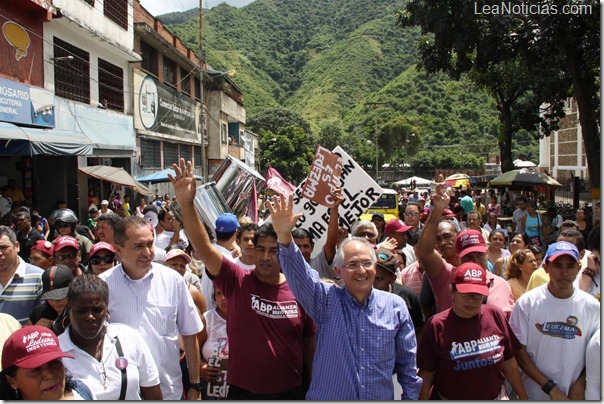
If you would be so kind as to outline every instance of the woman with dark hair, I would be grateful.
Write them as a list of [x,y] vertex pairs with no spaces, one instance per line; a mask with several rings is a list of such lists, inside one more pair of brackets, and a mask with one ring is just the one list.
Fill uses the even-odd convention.
[[581,208],[576,211],[576,222],[579,227],[579,230],[583,236],[586,242],[586,249],[590,249],[593,247],[589,244],[588,237],[592,228],[592,223],[591,218],[586,217],[588,216],[586,210]]
[[33,325],[24,327],[12,333],[9,338],[5,341],[2,352],[2,366],[3,370],[0,374],[0,400],[91,400],[95,398],[87,387],[81,382],[72,380],[63,364],[61,358],[73,358],[75,357],[61,350],[56,336],[49,328],[42,326]]
[[539,267],[539,265],[532,251],[528,248],[517,251],[509,258],[505,270],[505,274],[512,291],[514,301],[518,300],[522,294],[526,293],[527,286],[532,273]]
[[117,264],[114,247],[110,244],[102,241],[100,241],[92,245],[87,270],[97,276],[109,269],[113,267]]
[[540,213],[536,211],[537,206],[535,201],[531,199],[527,200],[526,208],[527,214],[520,219],[520,222],[525,230],[525,234],[529,237],[530,244],[540,246],[544,245],[545,238],[543,234],[543,219]]
[[510,239],[509,245],[507,251],[502,258],[497,259],[494,265],[494,273],[499,274],[505,279],[505,273],[504,269],[506,266],[510,256],[516,252],[522,249],[528,248],[530,244],[530,240],[526,234],[519,232],[515,232]]
[[509,251],[504,249],[506,239],[505,234],[501,229],[497,229],[490,232],[488,240],[489,244],[487,250],[487,254],[488,260],[493,266],[495,275],[501,276],[501,266],[497,267],[496,263],[506,257],[510,255]]
[[85,273],[73,280],[69,287],[65,321],[65,330],[59,337],[59,342],[64,351],[72,355],[76,360],[66,364],[67,369],[72,373],[74,378],[84,381],[94,393],[99,400],[138,400],[142,399],[163,400],[159,384],[159,373],[148,347],[140,334],[124,324],[108,323],[108,287],[105,281],[90,273]]

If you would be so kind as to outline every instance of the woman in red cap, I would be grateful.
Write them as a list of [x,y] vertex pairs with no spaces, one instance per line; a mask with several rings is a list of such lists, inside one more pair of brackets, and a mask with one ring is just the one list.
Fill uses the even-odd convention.
[[73,356],[62,351],[54,333],[45,326],[26,326],[14,332],[5,342],[2,353],[2,366],[3,370],[0,374],[0,399],[9,400],[21,399],[26,400],[89,400],[94,399],[90,391],[82,382],[74,381],[67,374],[61,358],[74,358]]
[[102,241],[93,244],[90,253],[87,270],[97,276],[109,269],[113,267],[117,264],[114,247],[110,244]]

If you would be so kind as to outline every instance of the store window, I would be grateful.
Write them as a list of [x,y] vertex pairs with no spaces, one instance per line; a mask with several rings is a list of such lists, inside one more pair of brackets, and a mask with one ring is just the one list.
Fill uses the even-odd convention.
[[186,161],[191,161],[192,159],[192,146],[189,144],[181,144],[180,147],[180,157],[184,159]]
[[146,169],[157,169],[161,168],[161,145],[160,141],[143,139],[141,144],[142,152],[142,157],[141,159],[142,167]]
[[99,90],[99,100],[104,107],[110,109],[122,112],[124,111],[124,87],[123,70],[119,67],[99,58],[98,60]]
[[103,11],[105,16],[116,23],[119,26],[126,30],[128,29],[128,0],[104,0],[103,5]]
[[55,86],[55,95],[64,98],[90,104],[90,64],[89,53],[54,36],[53,41],[53,55]]
[[171,168],[173,163],[178,163],[179,152],[178,151],[178,144],[172,143],[164,142],[163,155],[164,153],[164,168]]

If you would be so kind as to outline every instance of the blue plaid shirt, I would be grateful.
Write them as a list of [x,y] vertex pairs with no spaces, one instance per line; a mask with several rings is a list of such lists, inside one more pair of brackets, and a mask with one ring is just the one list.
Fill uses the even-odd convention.
[[394,400],[393,372],[397,374],[397,379],[403,389],[402,400],[417,400],[422,381],[417,375],[415,332],[405,301],[397,295],[374,289],[362,307],[343,287],[319,281],[319,274],[307,264],[293,241],[288,247],[279,244],[279,261],[292,292],[317,325],[317,340],[313,366],[311,385],[306,398],[310,400]]

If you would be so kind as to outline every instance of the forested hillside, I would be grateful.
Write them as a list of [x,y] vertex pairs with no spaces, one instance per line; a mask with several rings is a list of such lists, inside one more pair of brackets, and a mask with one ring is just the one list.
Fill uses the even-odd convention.
[[[466,81],[455,82],[442,75],[428,75],[415,69],[419,31],[415,28],[402,28],[396,25],[396,13],[405,3],[399,0],[330,0],[258,0],[239,9],[224,3],[204,12],[203,22],[204,46],[207,61],[216,69],[237,71],[233,79],[244,92],[244,101],[249,117],[268,108],[283,107],[298,113],[310,122],[314,132],[319,134],[326,125],[341,127],[345,132],[371,137],[377,115],[379,125],[387,124],[389,120],[401,117],[418,128],[423,151],[432,149],[436,146],[460,145],[465,153],[470,152],[484,158],[488,152],[497,152],[498,111],[490,97]],[[196,50],[199,32],[199,10],[194,9],[186,12],[168,14],[160,17],[181,39]],[[537,148],[531,134],[523,134],[515,150],[518,157],[535,159]],[[374,109],[367,102],[387,103]]]

